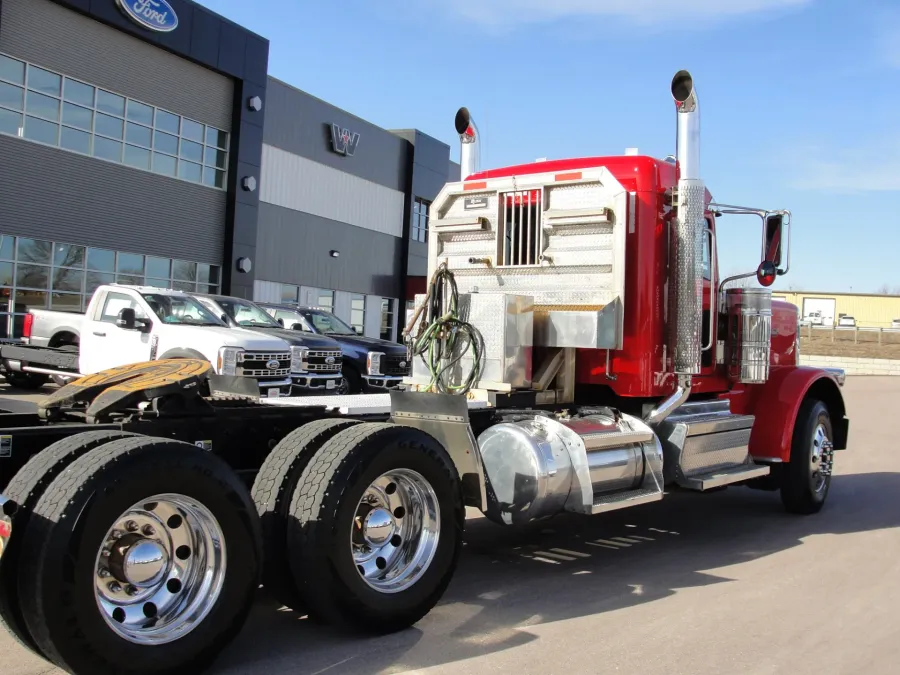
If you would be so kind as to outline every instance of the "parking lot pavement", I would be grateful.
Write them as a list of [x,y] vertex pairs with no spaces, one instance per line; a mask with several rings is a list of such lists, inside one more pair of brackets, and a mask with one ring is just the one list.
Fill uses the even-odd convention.
[[[432,675],[463,672],[518,673],[753,674],[895,674],[900,653],[900,531],[900,459],[896,447],[896,407],[900,397],[900,378],[850,377],[845,388],[851,421],[849,450],[838,453],[829,502],[821,514],[805,517],[786,515],[776,494],[737,488],[707,495],[677,494],[655,504],[591,518],[561,517],[523,531],[505,530],[478,516],[468,520],[465,551],[457,574],[442,602],[419,625],[400,633],[374,639],[351,638],[314,625],[261,596],[242,634],[221,656],[213,672],[222,675],[426,673]],[[3,675],[47,675],[54,671],[3,635],[0,646]]]

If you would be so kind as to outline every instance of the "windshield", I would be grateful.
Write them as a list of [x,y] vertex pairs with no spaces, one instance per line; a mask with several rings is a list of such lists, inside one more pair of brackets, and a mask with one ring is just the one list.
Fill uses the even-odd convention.
[[224,326],[224,323],[198,302],[189,296],[171,295],[152,293],[145,293],[141,295],[159,319],[166,324]]
[[314,327],[317,332],[325,334],[352,335],[357,335],[356,331],[341,320],[335,315],[328,312],[313,310],[300,310],[300,312]]
[[230,299],[217,299],[218,303],[230,318],[236,322],[239,326],[260,327],[268,327],[281,328],[281,326],[274,320],[261,308],[249,302],[228,298]]

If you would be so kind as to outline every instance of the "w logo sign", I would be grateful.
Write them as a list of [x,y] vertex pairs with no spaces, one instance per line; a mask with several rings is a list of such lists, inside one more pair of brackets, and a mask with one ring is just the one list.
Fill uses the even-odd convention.
[[360,133],[351,133],[347,128],[342,128],[336,124],[331,124],[331,139],[333,148],[336,153],[352,157],[359,143],[360,137]]

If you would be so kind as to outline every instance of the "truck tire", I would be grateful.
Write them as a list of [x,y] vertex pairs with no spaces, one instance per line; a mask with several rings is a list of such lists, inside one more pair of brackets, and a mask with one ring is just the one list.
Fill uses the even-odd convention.
[[802,402],[794,427],[789,464],[782,468],[781,498],[783,503],[788,512],[807,515],[819,512],[825,503],[831,480],[831,468],[833,464],[833,451],[831,447],[833,437],[831,421],[827,406],[819,399],[807,398]]
[[333,436],[352,425],[358,424],[359,420],[339,419],[321,419],[301,426],[283,438],[268,455],[254,481],[251,493],[262,523],[264,561],[262,582],[266,592],[279,602],[296,611],[301,611],[302,603],[293,580],[288,560],[286,536],[291,499],[301,474],[316,451]]
[[457,470],[444,448],[432,436],[412,427],[383,423],[362,423],[342,431],[325,443],[303,471],[293,498],[288,529],[288,550],[295,583],[311,618],[342,628],[374,634],[384,634],[407,628],[425,616],[440,599],[453,576],[461,550],[465,515]]
[[4,495],[20,506],[13,518],[13,530],[16,534],[10,541],[0,560],[0,629],[5,628],[22,646],[43,656],[27,629],[18,598],[18,582],[21,541],[28,526],[30,513],[49,485],[67,466],[86,453],[110,441],[138,435],[130,432],[110,430],[100,430],[81,433],[57,441],[32,457],[15,475],[3,491]]
[[35,391],[42,388],[49,380],[49,376],[41,373],[6,371],[5,378],[9,385],[15,388],[31,391]]
[[258,586],[261,535],[258,517],[244,485],[223,460],[186,442],[140,437],[116,440],[96,448],[79,458],[52,482],[37,503],[24,538],[21,556],[31,562],[20,570],[19,598],[28,629],[44,655],[59,667],[75,675],[110,672],[134,675],[193,674],[206,669],[243,626]]

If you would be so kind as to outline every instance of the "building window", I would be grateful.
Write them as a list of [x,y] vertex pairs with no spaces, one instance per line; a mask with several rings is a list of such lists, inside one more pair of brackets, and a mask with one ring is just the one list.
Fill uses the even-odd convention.
[[223,190],[227,189],[228,133],[218,129],[10,57],[0,53],[0,133],[58,147],[65,150]]
[[281,287],[281,302],[290,304],[299,302],[300,288],[294,285],[282,284]]
[[220,266],[173,259],[0,234],[0,337],[21,337],[25,314],[31,309],[40,308],[74,312],[84,311],[95,289],[103,284],[118,283],[214,293],[218,293],[220,281]]
[[430,203],[417,197],[414,203],[413,218],[411,233],[412,240],[422,242],[427,242]]
[[365,296],[359,295],[351,295],[350,325],[358,334],[363,335],[365,330]]
[[382,298],[381,316],[380,339],[391,341],[394,339],[393,334],[394,323],[395,303],[393,299]]
[[328,311],[333,313],[334,305],[334,292],[327,290],[319,290],[317,294],[317,306],[327,310]]

